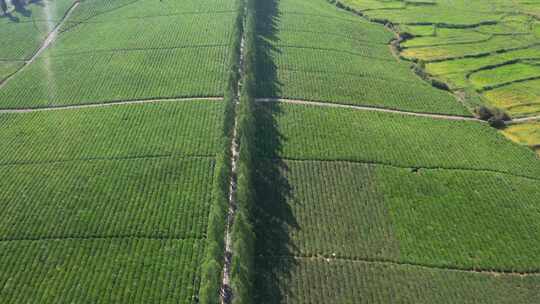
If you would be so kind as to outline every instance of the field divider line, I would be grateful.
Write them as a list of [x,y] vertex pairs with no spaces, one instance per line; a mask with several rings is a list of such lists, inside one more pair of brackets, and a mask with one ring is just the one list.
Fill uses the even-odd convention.
[[[325,162],[361,164],[370,165],[375,165],[403,169],[416,170],[416,172],[422,170],[427,170],[434,171],[439,170],[452,171],[475,172],[498,174],[508,175],[516,177],[540,182],[540,177],[535,177],[508,172],[491,169],[484,169],[466,168],[460,167],[422,166],[402,166],[386,162],[374,161],[357,160],[335,159],[309,159],[287,158],[280,158],[279,160],[294,162]],[[274,160],[278,161],[277,159]]]
[[79,6],[80,2],[79,0],[76,0],[56,25],[53,29],[46,37],[40,46],[32,56],[31,58],[24,62],[24,64],[16,71],[4,79],[0,81],[0,90],[14,77],[22,71],[29,65],[35,61],[38,56],[54,42],[60,31],[60,28],[71,15],[74,10]]
[[337,108],[342,108],[363,111],[379,112],[386,113],[428,118],[444,120],[461,121],[471,121],[483,123],[487,123],[486,122],[477,118],[468,116],[442,114],[426,113],[408,111],[398,110],[387,108],[371,106],[346,104],[325,102],[300,99],[274,98],[257,98],[256,102],[277,103],[283,103],[303,105],[324,107]]
[[359,258],[343,257],[331,255],[330,256],[312,255],[277,255],[273,256],[260,256],[260,258],[281,259],[290,259],[288,258],[303,260],[317,260],[324,261],[329,263],[333,261],[339,261],[372,264],[380,264],[398,266],[404,266],[422,268],[433,270],[435,270],[474,274],[496,276],[517,276],[521,277],[530,276],[540,276],[540,270],[530,271],[493,270],[484,269],[466,268],[447,266],[441,266],[407,262],[394,261],[389,259],[379,258]]
[[38,165],[57,164],[78,162],[103,161],[116,161],[139,160],[155,159],[166,158],[172,158],[188,160],[193,159],[214,159],[216,155],[186,155],[164,154],[161,155],[157,154],[155,155],[124,156],[116,157],[95,157],[79,158],[59,160],[30,161],[17,161],[4,163],[0,163],[0,167],[16,166],[31,165]]
[[82,104],[76,105],[68,105],[45,107],[28,108],[14,109],[0,109],[0,114],[17,113],[23,113],[38,112],[49,111],[64,110],[79,109],[90,108],[105,107],[122,105],[137,104],[143,104],[165,102],[174,102],[203,101],[223,101],[223,97],[184,97],[180,98],[168,98],[150,99],[130,100],[116,101],[96,103]]
[[104,236],[70,236],[48,237],[44,237],[12,238],[0,238],[0,243],[23,242],[29,242],[52,241],[66,241],[89,240],[119,240],[132,239],[155,240],[198,240],[202,241],[206,239],[204,236],[198,237],[191,236],[183,237],[175,237],[142,235],[112,235],[108,236],[102,235]]
[[522,123],[531,122],[540,122],[540,115],[536,115],[536,116],[525,117],[513,119],[507,122],[506,121],[506,125],[510,125]]

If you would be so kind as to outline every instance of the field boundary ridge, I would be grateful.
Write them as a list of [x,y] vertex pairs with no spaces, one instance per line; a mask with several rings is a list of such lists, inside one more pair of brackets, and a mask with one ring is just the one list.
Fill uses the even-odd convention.
[[266,103],[278,102],[283,103],[303,105],[325,107],[350,109],[364,111],[380,112],[387,113],[404,115],[409,116],[424,117],[436,119],[460,121],[471,121],[483,123],[487,123],[480,119],[470,116],[455,115],[445,114],[427,113],[408,111],[394,109],[381,107],[361,105],[356,105],[340,103],[318,101],[301,99],[273,98],[257,98],[256,101]]
[[291,258],[301,260],[318,260],[330,263],[333,261],[337,261],[352,262],[370,264],[382,264],[398,266],[405,266],[439,270],[442,271],[447,271],[474,274],[480,274],[494,276],[516,276],[520,277],[531,276],[540,276],[540,270],[530,271],[490,270],[486,269],[464,268],[448,266],[440,266],[408,262],[393,261],[388,259],[376,258],[359,258],[343,257],[331,254],[333,255],[287,255],[265,256],[259,256],[259,258],[269,259],[287,259]]

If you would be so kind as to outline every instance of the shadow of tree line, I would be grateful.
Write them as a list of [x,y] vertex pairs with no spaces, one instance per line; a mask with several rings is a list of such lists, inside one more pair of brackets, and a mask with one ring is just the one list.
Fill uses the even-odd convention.
[[[256,144],[257,150],[255,179],[256,206],[254,212],[254,225],[256,236],[256,267],[255,296],[254,303],[281,303],[285,296],[282,289],[282,284],[290,277],[290,270],[294,267],[295,261],[292,257],[292,246],[289,235],[289,229],[297,229],[298,225],[288,202],[291,192],[291,188],[285,175],[288,170],[286,163],[280,159],[282,144],[285,139],[278,129],[276,118],[282,111],[280,103],[256,103],[255,111],[256,131]],[[256,69],[257,97],[275,97],[281,95],[281,84],[278,80],[276,63],[274,61],[274,54],[281,52],[275,46],[279,40],[278,35],[278,27],[280,15],[278,0],[257,0],[255,5],[257,22],[257,60]]]
[[44,6],[43,0],[0,0],[0,18],[7,18],[13,22],[18,22],[21,20],[15,15],[17,14],[26,17],[31,17],[32,11],[28,9],[28,6],[33,5],[37,5]]

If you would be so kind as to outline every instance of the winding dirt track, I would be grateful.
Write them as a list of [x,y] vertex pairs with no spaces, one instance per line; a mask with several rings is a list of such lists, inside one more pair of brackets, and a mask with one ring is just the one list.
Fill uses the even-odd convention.
[[48,107],[34,108],[12,109],[0,109],[0,114],[17,113],[26,113],[37,112],[50,111],[63,110],[78,109],[89,108],[104,107],[121,105],[136,104],[142,104],[164,102],[173,102],[202,101],[222,101],[224,97],[187,97],[183,98],[170,98],[152,99],[130,100],[97,103],[76,105],[54,106]]
[[464,121],[473,121],[478,122],[485,123],[485,121],[472,117],[456,115],[435,114],[406,111],[397,110],[385,108],[365,106],[360,106],[344,104],[331,103],[316,101],[294,99],[274,98],[259,98],[255,100],[258,102],[277,102],[284,103],[305,105],[338,108],[342,108],[365,111],[379,112],[397,114],[410,116],[423,117],[445,120]]
[[0,90],[14,77],[22,71],[29,65],[34,62],[37,58],[57,37],[61,27],[70,16],[75,9],[79,6],[79,0],[76,0],[59,22],[54,28],[47,36],[38,49],[30,59],[26,60],[24,64],[15,72],[0,82]]

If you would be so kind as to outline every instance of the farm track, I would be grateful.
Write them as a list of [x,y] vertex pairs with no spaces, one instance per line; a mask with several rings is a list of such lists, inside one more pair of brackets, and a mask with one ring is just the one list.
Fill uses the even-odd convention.
[[355,160],[339,159],[331,160],[333,159],[310,159],[288,158],[284,157],[279,159],[280,160],[296,162],[333,162],[350,163],[372,165],[376,165],[389,167],[401,169],[408,169],[412,171],[431,170],[435,171],[438,170],[459,171],[468,172],[478,172],[509,175],[516,177],[540,182],[540,177],[535,177],[524,175],[517,174],[504,171],[495,170],[491,169],[482,169],[468,168],[456,167],[416,166],[402,166],[394,164],[388,162],[372,161]]
[[540,115],[535,116],[525,117],[513,119],[506,124],[508,125],[530,122],[536,122],[540,121]]
[[17,161],[2,163],[0,163],[0,167],[9,166],[37,165],[56,164],[71,163],[75,162],[98,161],[120,161],[137,160],[154,159],[167,158],[190,159],[214,159],[216,155],[185,155],[163,154],[157,154],[155,155],[142,155],[130,156],[108,157],[88,157],[68,159],[54,160],[32,161]]
[[297,99],[273,98],[259,98],[255,101],[270,103],[275,102],[293,104],[313,106],[336,108],[353,109],[351,110],[367,111],[387,113],[428,118],[445,120],[462,121],[471,121],[485,123],[485,121],[473,117],[456,115],[435,114],[431,113],[424,113],[398,110],[386,108],[345,104],[334,103]]
[[311,256],[305,255],[284,255],[282,256],[266,256],[263,258],[285,259],[292,258],[302,260],[316,260],[325,261],[329,263],[333,261],[340,261],[357,263],[376,264],[381,264],[393,266],[404,266],[415,267],[433,270],[457,272],[473,274],[477,274],[495,276],[516,276],[520,277],[531,276],[540,276],[540,271],[529,271],[525,272],[519,271],[492,270],[467,268],[463,268],[444,266],[438,266],[405,262],[400,262],[383,259],[355,258],[348,258],[336,256],[325,256],[315,255]]
[[47,49],[49,45],[53,43],[58,35],[62,26],[72,13],[80,4],[79,0],[76,0],[73,4],[68,10],[62,18],[56,25],[54,28],[47,36],[40,46],[31,58],[24,62],[24,64],[16,71],[4,79],[0,83],[0,89],[2,89],[9,81],[19,73],[24,70],[27,66],[34,62],[39,55],[46,49]]
[[163,102],[176,102],[203,101],[223,101],[223,97],[185,97],[183,98],[169,98],[151,99],[131,100],[117,101],[97,103],[76,105],[55,106],[47,107],[26,108],[18,109],[0,109],[0,114],[19,113],[42,112],[47,111],[68,110],[90,108],[104,107],[124,105],[135,104],[149,104]]

